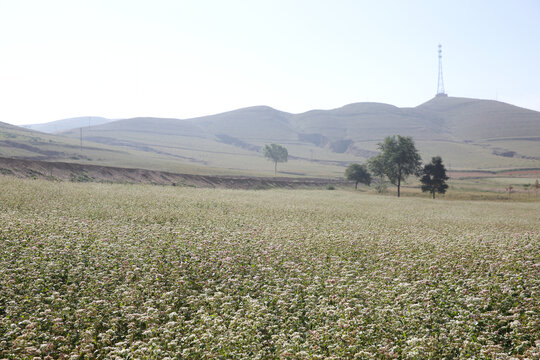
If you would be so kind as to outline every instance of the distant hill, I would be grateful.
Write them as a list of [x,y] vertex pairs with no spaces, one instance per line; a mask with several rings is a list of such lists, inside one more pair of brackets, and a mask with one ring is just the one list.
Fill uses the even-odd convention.
[[[413,136],[424,158],[439,155],[454,167],[462,169],[487,169],[529,167],[540,167],[540,113],[500,102],[484,100],[449,97],[437,97],[414,108],[399,108],[391,105],[378,103],[357,103],[330,110],[314,110],[299,114],[292,114],[263,106],[246,108],[220,114],[184,120],[172,119],[144,118],[127,119],[93,127],[90,133],[90,140],[107,144],[118,144],[139,149],[143,146],[150,151],[190,150],[195,158],[206,158],[208,163],[233,167],[233,163],[219,161],[215,155],[204,155],[204,151],[217,152],[225,144],[254,152],[266,143],[275,142],[288,146],[291,156],[328,163],[333,162],[336,166],[353,161],[364,161],[377,152],[377,144],[387,136],[395,134]],[[77,130],[65,132],[65,136],[78,137]]]
[[500,102],[495,101],[448,97],[436,97],[416,108],[398,108],[390,105],[373,103],[359,103],[347,105],[338,109],[323,111],[312,111],[293,117],[292,121],[296,127],[305,132],[313,132],[334,138],[350,138],[358,141],[380,139],[390,134],[410,135],[417,140],[450,140],[454,141],[475,140],[482,140],[512,137],[527,137],[534,134],[540,137],[540,113]]
[[214,136],[222,134],[239,139],[246,142],[252,142],[257,143],[261,141],[266,142],[273,141],[296,140],[298,137],[290,122],[291,114],[273,109],[273,108],[265,106],[257,106],[237,110],[220,114],[196,118],[188,121],[200,127],[206,133]]
[[[224,113],[190,119],[153,118],[149,117],[119,120],[89,127],[85,124],[82,129],[84,141],[95,147],[103,146],[125,152],[125,157],[116,157],[114,161],[92,157],[92,162],[108,161],[110,165],[125,166],[121,161],[130,161],[140,167],[170,171],[172,166],[186,166],[206,172],[256,174],[265,175],[271,168],[259,151],[264,144],[273,142],[285,145],[289,149],[290,161],[278,167],[283,176],[341,176],[346,165],[352,162],[363,162],[377,153],[377,144],[387,136],[397,134],[413,137],[425,161],[439,154],[451,170],[491,170],[529,168],[540,168],[540,113],[496,101],[449,97],[436,97],[416,107],[402,108],[380,103],[357,103],[330,110],[314,110],[299,114],[292,114],[264,106],[250,107]],[[64,137],[76,142],[80,137],[80,129],[76,128],[60,133]],[[137,160],[129,157],[134,153],[138,154]]]
[[391,105],[376,103],[355,103],[331,110],[318,110],[296,115],[290,120],[295,128],[305,133],[319,134],[333,140],[348,139],[356,141],[381,140],[387,135],[398,134],[412,136],[416,139],[445,139],[449,137],[445,128],[436,118],[430,117],[415,109],[403,109]]
[[94,126],[104,124],[109,122],[113,120],[100,117],[92,117],[89,116],[85,117],[79,117],[60,120],[39,124],[22,125],[22,127],[29,129],[38,131],[46,133],[56,133],[65,131],[77,128]]
[[[59,161],[88,164],[94,164],[132,168],[143,168],[153,170],[167,169],[171,171],[195,174],[212,174],[212,169],[207,169],[202,161],[181,156],[169,156],[165,154],[155,157],[156,154],[145,149],[141,150],[136,149],[90,142],[86,137],[89,128],[83,128],[83,142],[80,138],[74,138],[41,132],[0,122],[0,157],[34,160]],[[0,174],[4,171],[0,168]]]
[[497,101],[450,97],[436,97],[414,109],[426,118],[438,119],[453,138],[459,140],[482,140],[515,137],[521,137],[540,136],[540,112],[534,111]]

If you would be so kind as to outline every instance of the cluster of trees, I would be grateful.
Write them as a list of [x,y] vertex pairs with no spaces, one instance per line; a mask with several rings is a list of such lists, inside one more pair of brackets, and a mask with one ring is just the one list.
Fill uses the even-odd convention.
[[385,179],[397,187],[397,196],[400,197],[401,191],[401,184],[406,178],[412,175],[419,177],[422,184],[421,188],[423,192],[430,192],[435,199],[435,193],[440,193],[444,194],[448,188],[446,182],[449,178],[446,174],[446,170],[439,156],[432,158],[431,163],[425,164],[422,168],[421,158],[417,150],[411,137],[403,137],[399,135],[386,137],[384,141],[378,145],[380,153],[369,160],[367,165],[352,164],[345,170],[345,177],[350,180],[355,181],[355,189],[359,183],[363,183],[369,186],[372,181],[372,174],[379,178],[378,186],[383,186]]
[[[405,137],[398,135],[386,137],[383,142],[378,144],[380,153],[368,161],[367,165],[362,164],[352,164],[345,170],[345,177],[350,180],[355,181],[355,190],[359,183],[370,185],[372,181],[372,175],[378,178],[378,188],[383,189],[386,179],[397,188],[397,197],[401,196],[401,184],[408,177],[412,175],[420,177],[422,191],[431,193],[434,199],[436,193],[444,194],[448,188],[446,170],[439,156],[432,158],[431,163],[426,164],[422,167],[421,158],[411,137]],[[277,175],[277,164],[288,160],[288,150],[281,145],[272,143],[265,145],[262,149],[263,156],[274,163],[274,174]]]

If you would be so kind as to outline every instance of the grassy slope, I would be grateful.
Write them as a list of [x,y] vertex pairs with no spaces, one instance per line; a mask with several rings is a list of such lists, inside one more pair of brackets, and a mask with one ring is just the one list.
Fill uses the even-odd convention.
[[3,123],[0,123],[0,156],[9,157],[17,157],[30,159],[86,163],[124,167],[145,168],[155,170],[165,170],[188,173],[212,173],[216,169],[208,169],[202,162],[173,156],[165,156],[127,147],[107,145],[86,141],[87,128],[83,129],[83,151],[80,150],[80,139],[43,133]]
[[[343,166],[349,162],[363,162],[377,150],[376,144],[386,136],[396,134],[413,136],[423,156],[428,160],[431,156],[440,155],[456,169],[496,169],[530,167],[540,167],[540,158],[535,158],[533,154],[540,153],[540,141],[522,140],[525,135],[540,134],[540,113],[493,101],[457,98],[435,98],[415,108],[398,108],[390,105],[374,103],[358,103],[327,111],[317,110],[297,115],[285,113],[266,107],[253,107],[216,115],[187,120],[136,119],[113,123],[94,128],[97,141],[107,142],[106,138],[119,138],[135,147],[141,144],[148,144],[157,151],[173,151],[176,155],[185,154],[197,159],[204,159],[206,165],[255,172],[264,171],[265,167],[260,165],[260,155],[254,150],[266,143],[275,142],[285,145],[294,158],[296,171],[285,165],[286,171],[300,174],[325,175],[335,175],[343,172]],[[353,142],[346,153],[337,153],[332,150],[332,143],[345,138]],[[231,147],[224,146],[223,133],[238,142]],[[516,157],[507,157],[496,154],[514,150]],[[312,142],[306,136],[320,140],[319,144]],[[313,165],[310,159],[321,160]],[[166,131],[159,130],[158,122]],[[145,130],[134,134],[139,128]],[[242,161],[235,158],[237,153]],[[190,140],[187,135],[195,137]]]
[[405,136],[412,136],[418,139],[428,138],[433,139],[446,139],[447,136],[441,126],[437,122],[406,109],[402,109],[391,105],[375,103],[359,103],[347,105],[341,108],[324,111],[312,111],[295,116],[291,121],[296,128],[308,133],[318,133],[328,137],[333,140],[348,138],[356,141],[375,140],[380,140],[389,135],[398,134]]
[[[231,171],[266,176],[271,175],[273,167],[257,150],[266,143],[274,141],[283,144],[289,148],[291,157],[288,163],[278,165],[278,169],[283,170],[280,175],[338,176],[342,176],[344,164],[355,161],[355,157],[350,154],[337,154],[328,149],[304,143],[298,141],[296,133],[287,122],[288,114],[266,107],[254,107],[217,115],[200,118],[189,121],[173,119],[139,118],[119,121],[100,126],[84,129],[89,140],[135,149],[144,150],[157,156],[174,156],[195,162],[226,173]],[[242,139],[240,146],[221,141],[218,136],[225,133],[235,139]],[[62,134],[71,137],[78,137],[78,129]],[[311,162],[313,152],[315,158],[323,161]]]
[[540,113],[538,112],[495,101],[448,97],[437,97],[417,107],[416,110],[423,112],[428,116],[440,116],[455,140],[481,140],[514,137],[521,137],[540,136]]
[[108,119],[100,117],[95,117],[88,116],[84,117],[79,117],[59,120],[41,124],[37,124],[23,125],[22,127],[29,129],[47,133],[56,133],[69,130],[75,128],[98,125],[113,121],[113,120]]
[[[171,119],[139,118],[118,121],[83,129],[84,140],[105,144],[109,153],[98,154],[100,145],[91,145],[97,149],[87,151],[89,160],[77,159],[79,128],[62,134],[74,140],[61,140],[70,144],[72,151],[64,151],[72,161],[87,161],[116,166],[134,166],[160,170],[221,173],[240,173],[258,175],[271,175],[272,166],[263,159],[258,149],[266,143],[275,142],[287,146],[291,157],[288,163],[279,165],[283,175],[341,176],[346,165],[352,162],[363,162],[377,150],[377,143],[386,136],[396,134],[413,136],[425,161],[439,154],[452,169],[483,169],[540,168],[540,113],[498,102],[450,97],[433,99],[415,108],[398,108],[390,105],[374,103],[358,103],[327,111],[317,110],[295,115],[262,106],[242,109],[221,114],[186,120]],[[31,150],[3,146],[0,150],[2,155],[32,157]],[[342,140],[348,141],[344,146],[345,153],[336,152]],[[37,145],[50,149],[52,144],[46,139]],[[19,138],[23,142],[31,142],[31,138]],[[509,153],[515,156],[501,156]]]
[[[247,174],[259,176],[273,176],[273,165],[263,158],[261,154],[203,137],[180,136],[174,133],[175,128],[159,128],[153,123],[139,131],[121,132],[116,133],[115,128],[101,132],[98,127],[83,128],[83,150],[82,155],[80,150],[79,129],[70,132],[71,137],[41,133],[7,124],[0,123],[0,156],[45,160],[75,162],[133,168],[144,168],[154,170],[163,170],[182,173],[215,174]],[[291,158],[288,163],[279,164],[280,176],[342,176],[342,166],[329,163],[312,162],[307,160]],[[326,150],[331,161],[354,161],[353,157],[341,156]],[[94,143],[88,140],[106,136],[108,144]],[[313,147],[316,151],[320,152],[325,150]]]

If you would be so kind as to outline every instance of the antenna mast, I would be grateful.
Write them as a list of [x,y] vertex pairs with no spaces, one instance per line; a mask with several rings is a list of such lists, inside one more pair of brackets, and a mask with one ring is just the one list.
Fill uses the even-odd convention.
[[445,93],[443,77],[442,64],[442,45],[438,44],[438,83],[436,96],[438,97],[443,96],[449,96]]

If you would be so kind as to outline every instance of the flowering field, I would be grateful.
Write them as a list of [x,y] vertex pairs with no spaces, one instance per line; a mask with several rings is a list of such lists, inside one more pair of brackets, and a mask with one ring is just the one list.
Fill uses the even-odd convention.
[[472,358],[485,359],[540,358],[540,203],[446,201],[369,195],[348,191],[294,190],[241,191],[148,186],[60,183],[0,178],[0,359],[269,359]]

